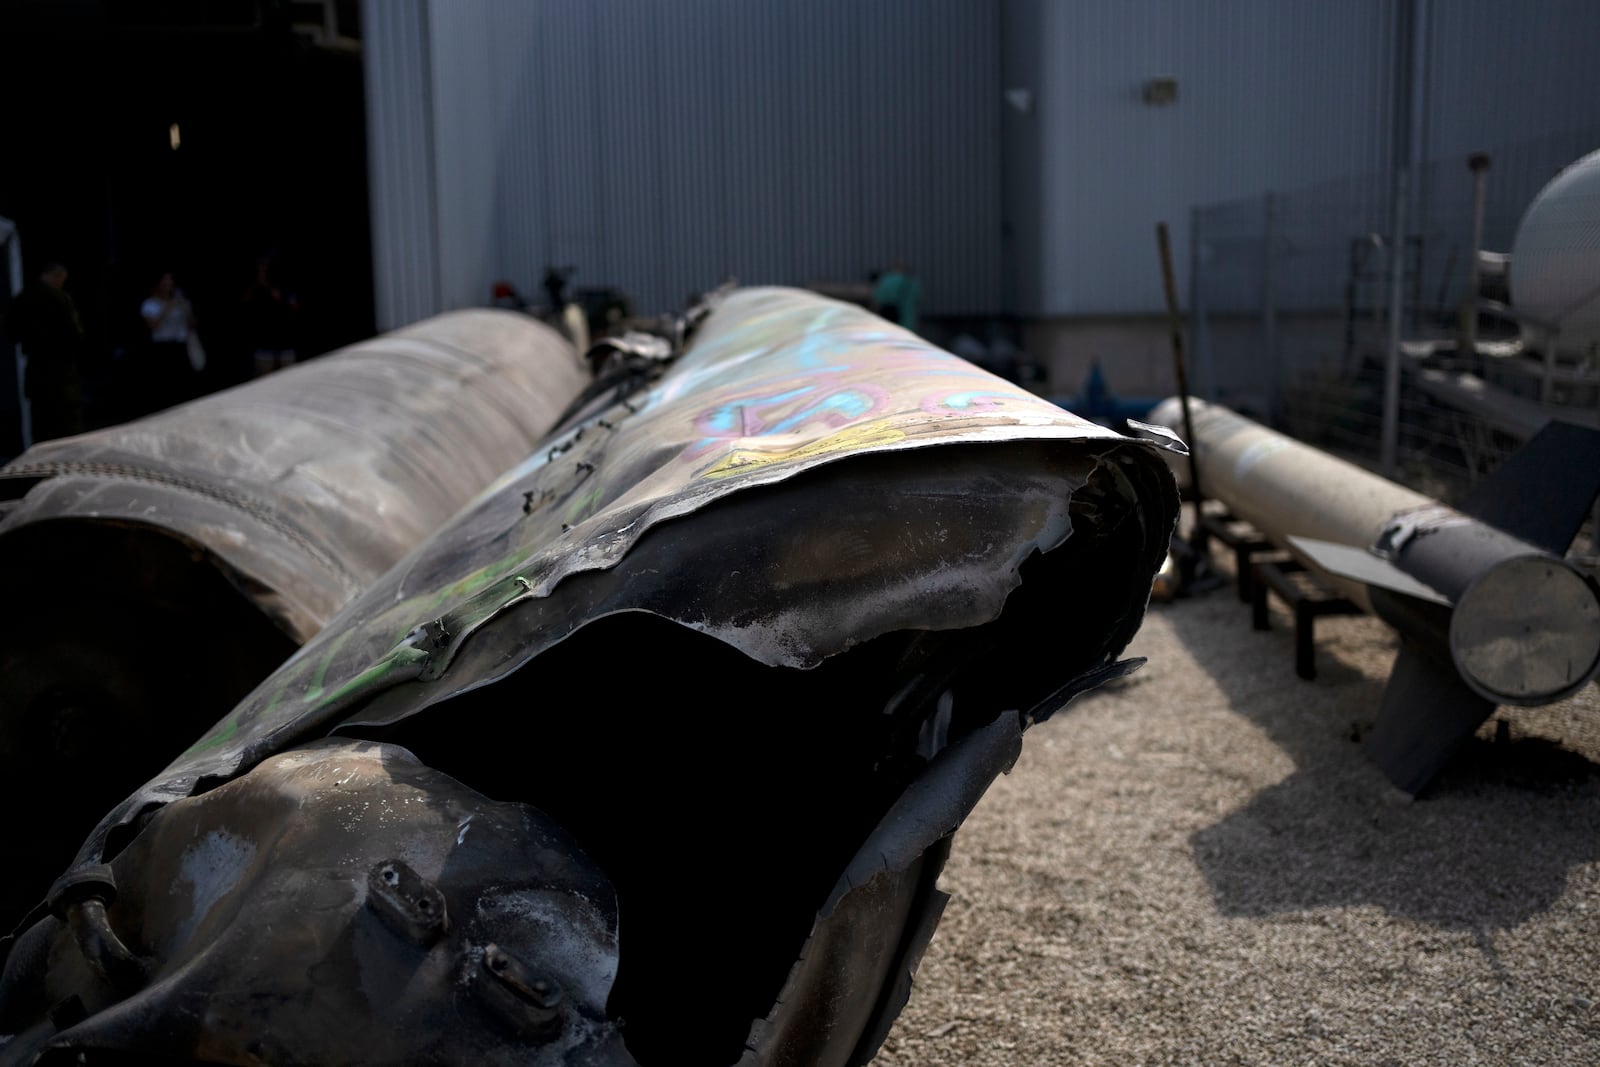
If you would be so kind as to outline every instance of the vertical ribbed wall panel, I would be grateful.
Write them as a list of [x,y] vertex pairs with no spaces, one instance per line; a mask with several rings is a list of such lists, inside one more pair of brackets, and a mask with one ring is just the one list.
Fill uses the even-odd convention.
[[[431,38],[433,167],[375,174],[374,182],[436,180],[439,285],[449,306],[483,301],[496,277],[531,290],[546,263],[576,267],[575,286],[618,285],[647,313],[680,308],[685,297],[732,274],[749,284],[865,279],[868,271],[907,256],[925,280],[928,311],[999,311],[1000,198],[998,17],[993,6],[961,0],[776,0],[772,2],[616,0],[571,3],[564,0],[431,0]],[[409,7],[368,4],[372,42],[403,29]],[[422,82],[395,77],[373,91],[417,93]],[[385,235],[406,226],[403,212],[383,220]]]
[[1041,294],[1043,242],[1041,234],[1042,204],[1044,192],[1039,89],[1046,59],[1038,31],[1043,24],[1042,6],[1050,0],[1001,0],[1001,45],[999,63],[1002,96],[1001,289],[1004,306],[1013,313],[1031,316],[1039,314],[1042,304]]
[[1435,0],[1430,6],[1430,77],[1428,95],[1429,155],[1464,154],[1477,149],[1595,123],[1600,117],[1600,64],[1595,61],[1596,42],[1600,39],[1600,4],[1592,0],[1539,0],[1534,4],[1508,4],[1500,0]]
[[495,191],[511,148],[498,138],[496,115],[504,103],[496,99],[492,45],[503,6],[497,0],[430,0],[429,31],[439,273],[439,289],[444,308],[487,304],[500,261]]
[[730,267],[723,206],[730,183],[743,177],[728,174],[729,142],[738,143],[741,132],[727,124],[723,75],[728,59],[718,4],[656,5],[653,38],[659,50],[655,86],[656,121],[665,135],[656,163],[663,237],[662,276],[643,290],[657,309],[681,307],[686,293],[714,286]]
[[953,312],[999,310],[1000,146],[999,24],[996,9],[957,0],[885,0],[857,6],[861,59],[861,242],[870,266],[887,267],[896,257],[907,257],[923,282],[924,297],[933,308]]
[[[946,228],[938,217],[925,218],[921,224],[948,239],[938,250],[939,262],[961,266],[960,281],[968,296],[962,301],[938,294],[934,305],[979,312],[1004,311],[1009,303],[1002,289],[1003,189],[1001,183],[1003,81],[1001,71],[1000,14],[998,5],[945,0],[946,9],[935,25],[956,27],[955,32],[941,32],[937,83],[944,93],[937,108],[950,117],[949,127],[962,139],[947,138],[935,122],[927,134],[932,146],[928,165],[934,174],[946,174],[940,202],[956,205],[955,225]],[[959,82],[942,73],[953,69],[965,72]]]
[[654,33],[655,0],[606,0],[585,5],[605,31],[599,34],[588,60],[595,69],[599,120],[589,132],[597,151],[574,166],[588,173],[599,191],[605,237],[603,262],[579,265],[581,285],[611,284],[627,292],[642,310],[662,310],[654,291],[659,289],[661,301],[668,297],[658,281],[666,269],[660,159],[676,137],[670,122],[664,123],[654,91],[658,70],[668,59]]
[[547,67],[541,53],[541,14],[534,6],[518,4],[502,8],[497,14],[490,54],[496,146],[499,156],[493,199],[494,219],[498,251],[496,279],[511,282],[531,301],[543,297],[539,287],[547,261],[549,240],[546,210],[551,115],[544,80]]
[[[921,276],[925,294],[939,292],[946,282],[942,265],[925,255],[934,219],[918,219],[919,212],[936,202],[937,161],[918,151],[921,135],[932,124],[918,121],[924,115],[922,108],[910,109],[909,100],[926,102],[932,112],[934,102],[928,90],[930,63],[915,64],[913,56],[929,56],[932,27],[914,20],[906,21],[906,0],[883,0],[859,5],[856,10],[857,33],[861,45],[858,100],[861,149],[858,187],[861,200],[859,233],[862,251],[873,266],[888,267],[896,257],[905,256]],[[960,146],[950,143],[947,150],[953,154]]]
[[[1172,230],[1180,287],[1187,260],[1186,223],[1191,205],[1304,185],[1339,175],[1382,170],[1388,157],[1390,3],[1369,0],[1327,4],[1301,0],[1132,0],[1114,5],[1042,4],[1039,116],[1042,147],[1043,314],[1150,312],[1163,307],[1154,229],[1164,219]],[[1144,80],[1158,75],[1177,78],[1177,102],[1156,107],[1142,102]]]
[[784,108],[774,119],[787,129],[787,199],[769,205],[775,219],[786,215],[792,250],[791,281],[802,283],[818,280],[863,280],[873,261],[863,239],[862,148],[863,91],[860,77],[862,46],[855,24],[855,5],[832,5],[822,10],[801,0],[791,0],[781,5],[783,24],[778,30],[777,47],[769,44],[759,53],[786,86]]
[[722,125],[729,132],[723,139],[723,213],[718,227],[724,235],[724,270],[746,285],[796,281],[794,220],[790,216],[795,165],[787,116],[794,69],[792,54],[762,44],[786,39],[787,20],[794,4],[733,4],[721,10],[723,56],[716,63],[722,69]]
[[1530,200],[1559,169],[1600,145],[1600,63],[1595,62],[1595,43],[1600,40],[1600,4],[1592,0],[1544,0],[1529,6],[1484,0],[1433,0],[1429,28],[1429,76],[1426,86],[1425,153],[1436,164],[1429,169],[1428,207],[1433,224],[1470,244],[1472,179],[1465,162],[1472,151],[1490,151],[1494,158],[1488,176],[1485,242],[1488,247],[1508,251],[1517,223]]
[[608,146],[599,163],[600,215],[607,233],[606,280],[628,289],[643,310],[667,310],[731,273],[746,284],[862,279],[897,256],[910,257],[927,278],[935,310],[995,310],[999,273],[998,41],[995,15],[985,7],[955,0],[888,0],[868,5],[781,0],[759,4],[709,0],[665,6],[645,0],[605,0],[587,7],[606,29],[598,136]]
[[[1133,0],[1111,5],[953,0],[675,0],[470,0],[364,3],[377,312],[384,326],[483,298],[496,277],[534,293],[545,264],[576,266],[575,285],[618,285],[647,313],[679,307],[685,295],[732,273],[747,283],[858,279],[904,255],[924,278],[928,312],[1149,313],[1162,307],[1153,226],[1168,221],[1179,275],[1186,273],[1189,207],[1388,171],[1395,4],[1386,0]],[[1491,172],[1488,244],[1504,247],[1526,201],[1600,122],[1600,68],[1586,54],[1600,27],[1595,0],[1542,0],[1536,16],[1499,0],[1423,0],[1419,155],[1433,160],[1413,188],[1430,227],[1458,230],[1471,204],[1465,153],[1510,144]],[[1143,81],[1158,74],[1177,78],[1178,102],[1157,108],[1141,101]],[[1001,112],[1004,88],[1033,90],[1032,112]],[[1348,225],[1371,225],[1364,193]],[[1002,77],[1002,14],[1010,20]],[[1002,293],[1002,253],[1012,259]]]
[[380,330],[393,329],[439,311],[438,254],[435,242],[435,201],[429,94],[426,0],[364,0],[362,11],[365,93],[376,323]]
[[543,87],[537,104],[546,115],[545,139],[537,143],[543,172],[546,248],[545,256],[550,264],[577,269],[571,281],[577,287],[606,281],[603,207],[596,139],[606,117],[600,106],[599,85],[612,73],[602,49],[596,48],[596,35],[610,35],[610,22],[600,17],[600,5],[581,3],[545,3],[531,6],[539,13],[530,43],[543,71],[535,83]]

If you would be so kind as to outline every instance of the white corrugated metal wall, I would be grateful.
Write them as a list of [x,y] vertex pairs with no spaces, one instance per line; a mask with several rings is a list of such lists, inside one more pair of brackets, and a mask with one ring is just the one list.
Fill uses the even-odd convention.
[[1052,0],[1001,0],[1002,137],[1002,272],[1003,298],[1008,311],[1036,314],[1043,303],[1041,287],[1043,246],[1041,227],[1044,197],[1039,90],[1047,58],[1039,34],[1043,5]]
[[[620,286],[645,313],[681,308],[685,296],[733,274],[745,283],[865,280],[868,271],[906,256],[922,278],[929,311],[980,313],[1000,310],[999,12],[996,6],[960,0],[776,0],[755,4],[723,0],[595,0],[580,4],[551,0],[369,0],[364,4],[380,324],[389,327],[422,313],[430,277],[437,309],[484,302],[497,278],[534,292],[545,265],[575,266],[574,286]],[[434,190],[434,247],[402,232],[422,224],[428,183]],[[418,162],[431,144],[431,164]]]
[[[1044,315],[1152,313],[1163,307],[1152,227],[1163,218],[1173,230],[1178,273],[1186,274],[1190,206],[1301,190],[1314,204],[1335,186],[1368,186],[1382,200],[1390,163],[1395,0],[1132,0],[1106,5],[1007,0],[1012,8],[1038,6],[1041,71],[1037,91],[1041,149],[1040,296],[1027,310]],[[1528,5],[1498,0],[1417,0],[1418,32],[1416,161],[1436,161],[1412,179],[1412,219],[1428,219],[1433,258],[1468,242],[1472,185],[1465,159],[1472,150],[1506,148],[1490,174],[1486,244],[1506,248],[1520,212],[1559,163],[1581,154],[1586,132],[1600,126],[1600,64],[1593,60],[1593,43],[1600,38],[1600,4],[1592,0],[1544,0]],[[1138,92],[1144,79],[1160,74],[1177,77],[1178,102],[1162,107],[1145,105]],[[1302,234],[1305,243],[1334,243],[1330,235]]]
[[[1394,0],[1126,0],[1112,5],[1046,0],[674,0],[368,0],[364,5],[379,323],[390,326],[439,308],[483,302],[496,278],[534,291],[545,264],[576,266],[575,285],[618,285],[646,312],[678,308],[686,294],[733,274],[748,283],[859,279],[898,256],[908,256],[925,280],[930,313],[1013,311],[1048,316],[1159,312],[1162,304],[1153,226],[1168,221],[1183,275],[1191,206],[1385,172],[1389,166]],[[1421,20],[1417,157],[1450,160],[1507,140],[1600,122],[1600,68],[1585,52],[1600,35],[1600,2],[1548,0],[1529,6],[1494,0],[1417,0]],[[1511,224],[1537,176],[1498,168],[1491,176],[1490,244]],[[1429,171],[1413,188],[1426,218],[1455,219],[1471,188]],[[1146,78],[1175,77],[1177,102],[1153,107],[1140,98]],[[1004,90],[1025,89],[1027,107],[1004,105]],[[1526,153],[1527,167],[1547,169],[1548,151]]]
[[1497,0],[1421,0],[1428,17],[1419,152],[1435,164],[1424,171],[1420,210],[1433,229],[1450,235],[1464,247],[1470,243],[1473,180],[1466,164],[1472,151],[1490,152],[1484,238],[1487,247],[1509,251],[1517,223],[1530,201],[1559,169],[1600,146],[1600,62],[1595,62],[1596,42],[1600,42],[1600,4],[1592,0],[1541,0],[1534,4],[1507,4]]
[[1495,0],[1431,0],[1426,5],[1428,17],[1429,64],[1424,135],[1427,155],[1465,154],[1476,149],[1561,131],[1600,116],[1600,62],[1595,61],[1600,35],[1600,4],[1592,0],[1543,0],[1518,4]]
[[[1168,222],[1180,275],[1186,268],[1190,205],[1260,193],[1385,167],[1388,143],[1389,46],[1393,5],[1385,0],[1343,0],[1339,3],[1274,0],[1127,0],[1105,5],[1044,2],[1038,41],[1044,55],[1037,94],[1042,146],[1041,298],[1035,314],[1058,315],[1154,312],[1163,306],[1154,226]],[[1158,106],[1142,102],[1144,80],[1160,75],[1177,79],[1177,102]]]
[[375,316],[379,329],[391,329],[443,310],[439,286],[439,260],[435,239],[437,224],[428,64],[427,15],[425,0],[364,0],[362,14],[371,226],[373,244]]
[[510,103],[497,95],[494,55],[496,0],[449,0],[449,4],[430,3],[428,26],[432,124],[435,165],[439,291],[444,306],[452,308],[487,302],[500,260],[499,216],[496,211],[496,189],[510,149],[500,117]]

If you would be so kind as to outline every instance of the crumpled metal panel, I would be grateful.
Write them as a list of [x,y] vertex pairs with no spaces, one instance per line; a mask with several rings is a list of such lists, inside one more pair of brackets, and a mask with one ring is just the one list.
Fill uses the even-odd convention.
[[[356,601],[209,733],[100,822],[53,898],[60,903],[196,795],[202,798],[286,752],[340,733],[402,746],[424,763],[497,800],[533,804],[565,828],[615,888],[622,917],[617,977],[605,1010],[624,1027],[628,1051],[590,1063],[861,1063],[870,1058],[902,1002],[941,905],[934,883],[954,828],[1017,752],[1022,732],[1086,687],[1128,669],[1114,660],[1137,629],[1176,517],[1176,488],[1155,446],[1091,425],[856,308],[791,290],[754,289],[728,295],[702,324],[682,358],[651,387],[564,427]],[[249,956],[230,979],[249,983]]]
[[[548,599],[565,578],[614,567],[647,530],[737,492],[784,481],[831,462],[957,444],[1066,443],[1048,480],[1021,485],[1021,499],[980,497],[974,480],[992,477],[986,459],[935,498],[988,511],[1010,504],[1035,520],[1016,544],[983,538],[991,554],[965,574],[953,571],[963,561],[938,558],[935,546],[917,545],[939,561],[933,578],[986,583],[979,611],[993,616],[1016,579],[1011,571],[1029,551],[1054,547],[1068,536],[1067,493],[1100,464],[1098,444],[1155,457],[1153,448],[1086,421],[857,308],[789,290],[766,288],[737,292],[705,324],[688,352],[655,388],[563,432],[497,480],[416,552],[373,584],[339,629],[309,643],[147,788],[151,799],[187,794],[199,779],[225,777],[292,738],[323,732],[395,685],[412,680],[438,682],[476,629],[517,604]],[[783,639],[784,625],[704,616],[662,605],[766,663],[805,666],[871,635],[857,626],[822,623],[815,647]],[[874,572],[881,564],[859,543],[838,545],[827,562]],[[404,714],[449,696],[454,687],[429,684],[384,707],[418,702]],[[524,661],[569,630],[515,638]],[[924,604],[923,626],[970,624],[973,618],[932,619]],[[766,574],[733,589],[765,597]],[[805,601],[782,605],[790,624],[807,616]],[[961,528],[944,527],[934,537],[961,536]],[[818,560],[795,564],[814,577]],[[841,585],[855,575],[839,572],[830,579]],[[861,591],[840,589],[853,602]]]
[[[770,1014],[753,1025],[739,1067],[763,1067],[781,1063],[817,1065],[870,1062],[909,996],[912,978],[949,898],[935,886],[948,854],[951,837],[996,777],[1012,767],[1021,749],[1023,723],[1015,717],[1001,717],[944,750],[895,802],[853,857],[825,902]],[[847,977],[841,959],[855,965]]]
[[[615,893],[560,828],[526,805],[491,802],[392,746],[355,742],[312,745],[267,759],[250,773],[197,797],[176,802],[109,865],[118,886],[119,935],[146,951],[130,991],[96,973],[96,959],[72,951],[70,935],[56,919],[43,924],[17,952],[13,970],[47,967],[46,945],[62,941],[40,1004],[5,1003],[0,1018],[43,1017],[0,1049],[7,1062],[56,1050],[114,1049],[141,1057],[141,1062],[314,1063],[331,1067],[429,1062],[544,1065],[575,1064],[584,1055],[622,1056],[617,1028],[603,1016],[618,953]],[[264,960],[237,983],[241,955]],[[310,987],[317,991],[314,1009],[296,1010]]]

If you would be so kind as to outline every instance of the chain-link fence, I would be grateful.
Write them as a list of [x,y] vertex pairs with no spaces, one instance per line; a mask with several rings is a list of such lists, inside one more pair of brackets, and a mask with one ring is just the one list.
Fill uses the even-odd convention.
[[[1191,343],[1195,391],[1330,451],[1373,466],[1381,460],[1384,373],[1389,333],[1392,175],[1372,173],[1195,208],[1191,220]],[[1485,401],[1480,385],[1497,372],[1485,369],[1477,351],[1458,346],[1473,260],[1475,177],[1465,155],[1426,161],[1410,178],[1401,298],[1403,367],[1396,477],[1430,494],[1453,501],[1521,443],[1541,419],[1535,397]],[[1521,216],[1539,191],[1564,167],[1600,146],[1600,128],[1589,128],[1488,148],[1481,249],[1509,254]],[[1514,353],[1520,344],[1512,319],[1481,315],[1472,319],[1482,351]],[[1507,301],[1502,258],[1480,257],[1480,295]],[[1498,383],[1515,394],[1515,382]]]

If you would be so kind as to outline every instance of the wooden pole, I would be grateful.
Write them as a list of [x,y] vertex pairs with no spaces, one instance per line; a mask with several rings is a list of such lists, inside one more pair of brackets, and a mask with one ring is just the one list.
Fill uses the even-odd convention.
[[1158,243],[1174,361],[1175,375],[1182,412],[1185,442],[1190,450],[1188,458],[1191,494],[1195,515],[1195,532],[1193,536],[1197,543],[1203,542],[1204,534],[1200,523],[1203,498],[1198,467],[1194,453],[1195,439],[1192,421],[1183,344],[1182,325],[1177,303],[1167,226],[1164,221],[1157,224]]

